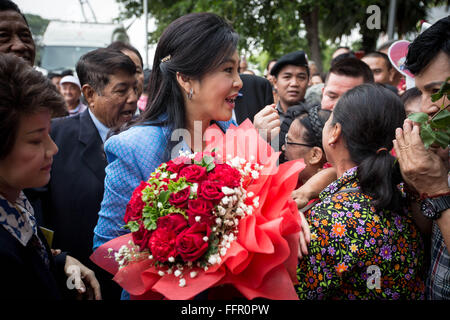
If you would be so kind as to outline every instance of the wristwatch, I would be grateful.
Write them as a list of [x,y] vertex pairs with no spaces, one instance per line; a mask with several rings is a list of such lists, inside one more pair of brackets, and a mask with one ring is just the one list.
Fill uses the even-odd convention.
[[444,195],[434,198],[426,198],[422,201],[421,206],[421,210],[423,215],[428,218],[434,220],[436,220],[440,218],[442,212],[450,208],[450,195]]

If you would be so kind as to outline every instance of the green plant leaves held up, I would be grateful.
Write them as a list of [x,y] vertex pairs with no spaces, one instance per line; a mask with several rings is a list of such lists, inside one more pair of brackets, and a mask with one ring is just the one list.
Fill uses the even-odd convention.
[[450,111],[446,110],[443,110],[437,114],[433,119],[431,122],[431,126],[434,128],[440,128],[445,129],[450,127]]
[[450,99],[450,77],[448,77],[445,82],[443,82],[438,92],[432,95],[431,98],[432,102],[435,102],[442,98],[445,95],[447,95],[447,99]]
[[438,92],[432,95],[431,99],[433,103],[443,98],[443,101],[439,111],[434,116],[429,119],[427,114],[422,112],[409,114],[408,118],[413,121],[420,124],[421,130],[420,135],[426,148],[434,144],[436,144],[445,149],[450,143],[450,111],[447,110],[448,106],[445,101],[446,99],[450,100],[450,77],[448,77],[445,82],[443,82]]
[[426,148],[428,148],[435,142],[436,138],[435,134],[430,125],[428,124],[423,124],[421,127],[420,135],[424,144]]
[[427,114],[422,112],[417,112],[419,113],[412,113],[407,117],[411,120],[415,122],[420,123],[422,124],[427,122],[428,120],[428,116]]

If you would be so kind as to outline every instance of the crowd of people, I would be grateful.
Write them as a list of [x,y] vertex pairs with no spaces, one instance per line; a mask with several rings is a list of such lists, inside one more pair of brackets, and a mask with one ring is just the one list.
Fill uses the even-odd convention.
[[[302,227],[295,288],[300,299],[450,299],[450,222],[449,149],[435,146],[426,149],[420,137],[419,126],[406,118],[408,114],[421,111],[433,118],[447,97],[434,102],[431,98],[450,75],[450,16],[443,18],[419,35],[410,45],[405,65],[415,76],[415,87],[406,90],[401,74],[392,66],[384,47],[359,59],[348,47],[339,47],[333,55],[329,71],[323,75],[301,49],[268,62],[265,79],[248,71],[246,61],[238,53],[238,35],[226,20],[212,13],[193,13],[178,18],[167,27],[159,39],[151,72],[144,69],[141,55],[133,46],[120,42],[84,54],[75,65],[75,73],[43,75],[33,68],[36,49],[26,18],[11,0],[0,0],[0,218],[0,271],[4,276],[1,298],[34,299],[129,299],[129,295],[114,282],[111,275],[97,267],[89,258],[93,251],[106,242],[126,233],[123,218],[133,191],[156,167],[172,158],[175,150],[201,152],[206,145],[202,138],[207,127],[214,123],[225,133],[231,124],[238,125],[248,118],[275,150],[282,151],[279,163],[303,158],[306,166],[299,176],[296,190],[291,194],[299,209]],[[172,132],[183,128],[188,134],[182,141],[172,139]]]

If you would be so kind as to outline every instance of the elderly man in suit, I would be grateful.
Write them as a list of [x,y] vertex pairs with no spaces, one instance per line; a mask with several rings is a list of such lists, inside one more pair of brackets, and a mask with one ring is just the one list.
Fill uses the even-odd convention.
[[[51,177],[46,196],[43,200],[45,220],[54,232],[54,245],[68,251],[94,270],[98,274],[102,287],[103,298],[110,298],[114,291],[108,287],[114,286],[111,281],[106,281],[102,271],[94,265],[89,259],[92,249],[93,230],[96,224],[104,189],[105,168],[107,163],[103,149],[103,145],[111,128],[119,126],[131,120],[137,108],[137,93],[136,68],[133,62],[129,57],[118,51],[102,48],[90,52],[81,57],[76,66],[76,70],[80,80],[82,90],[88,104],[88,109],[81,113],[70,117],[55,119],[52,124],[51,136],[59,148],[59,152],[54,158]],[[115,297],[119,299],[121,291],[117,288]]]

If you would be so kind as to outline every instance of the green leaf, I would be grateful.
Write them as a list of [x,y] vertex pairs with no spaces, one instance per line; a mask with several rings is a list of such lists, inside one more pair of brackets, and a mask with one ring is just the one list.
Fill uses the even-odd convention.
[[208,165],[214,162],[214,158],[208,155],[207,155],[203,157],[203,160],[206,165]]
[[215,164],[213,163],[211,163],[207,165],[207,172],[208,172],[212,171],[215,167]]
[[450,136],[448,133],[441,131],[437,131],[435,132],[436,140],[435,140],[444,150],[450,143]]
[[170,191],[161,191],[159,195],[158,200],[160,202],[164,205],[168,200],[171,193]]
[[135,232],[139,230],[139,223],[136,221],[129,221],[127,225],[125,227],[131,231],[131,232]]
[[422,123],[422,124],[427,122],[428,120],[428,116],[427,114],[422,112],[417,112],[419,113],[413,113],[408,116],[409,119],[413,121],[418,123]]
[[440,110],[433,119],[433,122],[440,126],[444,126],[444,128],[449,127],[450,125],[450,111],[446,110]]
[[148,218],[144,219],[144,225],[145,229],[150,230],[155,230],[157,227],[156,220],[158,219],[151,218]]
[[436,93],[432,95],[431,94],[431,98],[432,102],[435,102],[441,99],[443,95],[443,93],[439,92]]
[[429,124],[425,124],[421,126],[421,130],[420,135],[424,144],[427,149],[436,141],[435,133],[432,129]]

